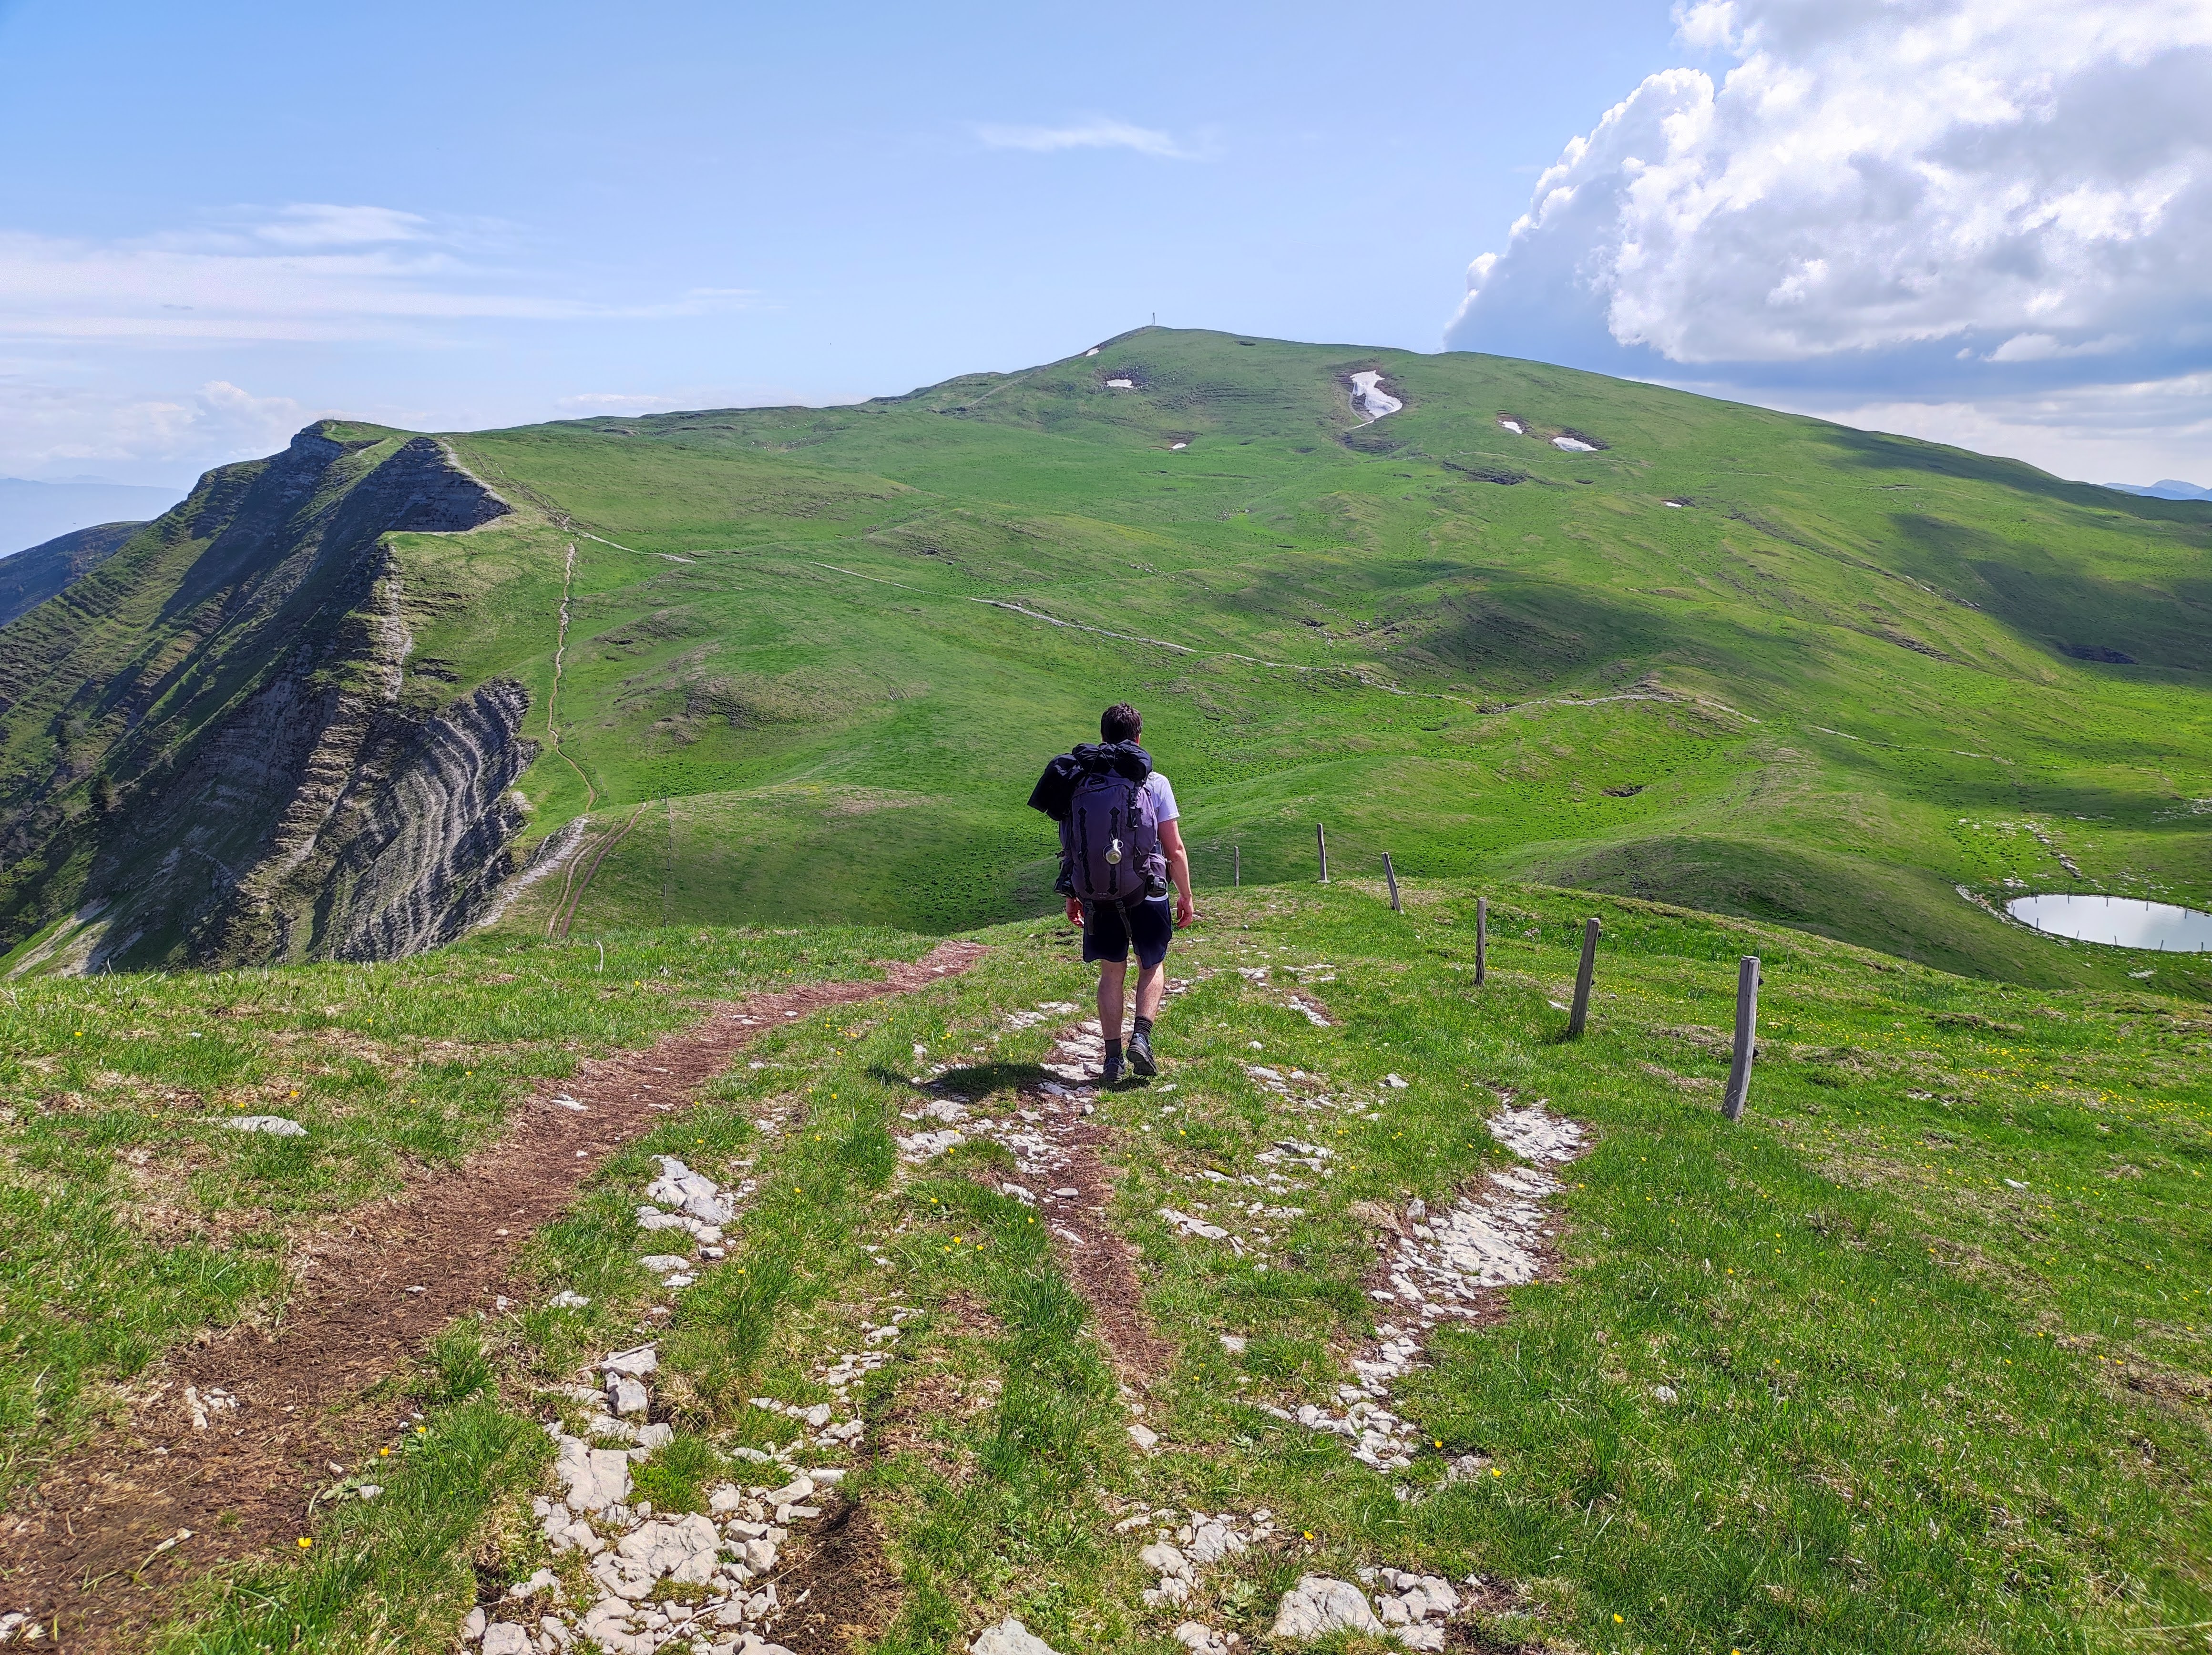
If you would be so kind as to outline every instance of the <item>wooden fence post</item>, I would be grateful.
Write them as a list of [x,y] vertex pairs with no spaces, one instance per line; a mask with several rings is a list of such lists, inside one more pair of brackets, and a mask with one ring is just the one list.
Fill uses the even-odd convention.
[[1232,845],[1232,885],[1236,888],[1241,888],[1241,845]]
[[1329,883],[1325,832],[1325,825],[1316,823],[1316,836],[1320,872],[1320,883]]
[[1383,865],[1389,894],[1390,905],[1394,912],[1402,912],[1401,901],[1390,854],[1386,851],[1382,855]]
[[1755,1052],[1758,994],[1761,965],[1758,956],[1741,956],[1740,961],[1735,1032],[1735,1052],[1723,1106],[1726,1118],[1732,1122],[1740,1120],[1747,1106]]
[[1586,921],[1582,952],[1567,1033],[1569,1038],[1579,1037],[1584,1031],[1594,973],[1596,949],[1601,928],[1600,920],[1594,916]]
[[1474,980],[1478,986],[1485,982],[1486,972],[1487,897],[1477,897],[1476,918]]

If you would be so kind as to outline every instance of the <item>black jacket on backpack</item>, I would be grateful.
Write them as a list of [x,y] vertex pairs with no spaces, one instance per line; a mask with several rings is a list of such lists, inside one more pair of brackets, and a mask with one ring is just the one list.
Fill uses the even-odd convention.
[[1075,894],[1065,828],[1070,814],[1072,797],[1077,785],[1086,776],[1111,772],[1134,784],[1141,784],[1152,774],[1152,764],[1148,753],[1134,741],[1101,744],[1079,744],[1071,752],[1055,756],[1048,765],[1028,800],[1030,806],[1063,826],[1060,873],[1054,889],[1063,896]]
[[1151,775],[1153,767],[1148,753],[1133,741],[1107,744],[1079,744],[1071,752],[1055,756],[1046,767],[1028,802],[1030,805],[1057,822],[1066,820],[1073,788],[1083,776],[1112,770],[1132,782],[1141,783]]

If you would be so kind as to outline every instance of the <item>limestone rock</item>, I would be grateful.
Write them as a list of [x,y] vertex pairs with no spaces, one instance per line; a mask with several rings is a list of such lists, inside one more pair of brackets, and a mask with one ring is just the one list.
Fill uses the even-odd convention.
[[1145,1567],[1164,1576],[1189,1577],[1193,1573],[1189,1560],[1173,1544],[1163,1541],[1147,1546],[1140,1551],[1139,1561]]
[[221,1124],[230,1130],[288,1137],[305,1136],[307,1130],[298,1122],[284,1117],[271,1115],[246,1115],[224,1118]]
[[970,1655],[1059,1655],[1048,1645],[1028,1631],[1020,1619],[1011,1617],[983,1631],[969,1645]]
[[526,1628],[512,1622],[495,1622],[487,1628],[482,1641],[483,1655],[535,1655],[535,1642]]
[[619,1450],[592,1449],[580,1439],[563,1435],[560,1440],[556,1471],[562,1484],[567,1505],[582,1512],[599,1512],[626,1499],[632,1486],[628,1457]]
[[1352,1584],[1328,1577],[1308,1575],[1282,1597],[1270,1635],[1279,1638],[1315,1639],[1339,1630],[1350,1630],[1374,1636],[1385,1635],[1385,1628],[1375,1616],[1363,1591]]
[[611,1354],[602,1361],[599,1366],[606,1373],[641,1379],[656,1372],[658,1365],[657,1351],[653,1346],[647,1345]]

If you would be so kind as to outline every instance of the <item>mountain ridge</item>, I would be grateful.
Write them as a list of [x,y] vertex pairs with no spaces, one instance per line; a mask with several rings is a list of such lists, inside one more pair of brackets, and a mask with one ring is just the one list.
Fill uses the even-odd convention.
[[[211,470],[185,501],[93,573],[0,632],[0,906],[18,930],[48,928],[35,960],[100,967],[374,955],[450,937],[477,901],[468,891],[520,822],[495,802],[534,749],[515,744],[520,699],[485,686],[446,706],[403,706],[397,676],[409,644],[404,587],[394,579],[384,538],[394,530],[453,533],[492,520],[510,508],[456,466],[434,439],[318,422],[276,458]],[[439,851],[391,815],[394,790],[466,791],[493,783]]]

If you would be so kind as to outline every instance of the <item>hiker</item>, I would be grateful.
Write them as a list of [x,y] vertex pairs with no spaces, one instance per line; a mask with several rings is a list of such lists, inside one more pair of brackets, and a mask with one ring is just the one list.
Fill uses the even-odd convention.
[[[1117,1082],[1124,1067],[1122,1030],[1128,955],[1133,944],[1139,967],[1127,1063],[1134,1074],[1147,1077],[1158,1072],[1151,1035],[1165,993],[1164,961],[1174,931],[1196,920],[1190,873],[1172,788],[1139,743],[1142,718],[1126,701],[1107,708],[1101,718],[1101,744],[1081,744],[1049,762],[1029,803],[1060,824],[1061,872],[1054,888],[1066,896],[1068,919],[1084,929],[1084,961],[1098,964],[1097,1010],[1104,1042],[1103,1084]],[[1170,878],[1177,894],[1171,920],[1167,894]]]

